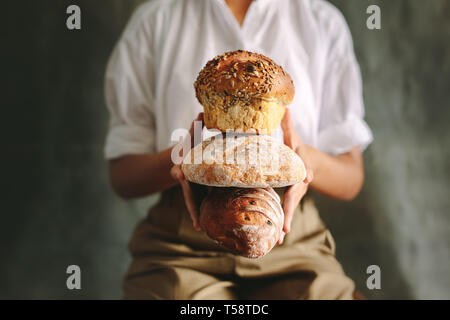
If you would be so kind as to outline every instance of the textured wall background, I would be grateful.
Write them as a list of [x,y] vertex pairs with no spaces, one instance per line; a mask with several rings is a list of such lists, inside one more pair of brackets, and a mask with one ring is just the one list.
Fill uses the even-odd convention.
[[[131,12],[141,1],[120,0],[74,1],[7,1],[4,7],[6,23],[1,35],[9,45],[2,47],[2,73],[4,77],[2,138],[3,186],[2,221],[0,225],[0,298],[64,298],[121,298],[121,279],[129,261],[126,243],[134,226],[154,198],[128,203],[119,200],[110,190],[102,151],[107,121],[102,90],[105,63]],[[360,291],[370,298],[450,298],[450,218],[449,214],[450,146],[449,122],[450,118],[450,2],[445,0],[399,0],[395,1],[333,0],[347,18],[354,38],[355,48],[363,73],[367,120],[374,132],[375,141],[365,154],[367,174],[365,187],[356,200],[349,203],[317,198],[323,216],[336,238],[338,255],[349,275],[356,281]],[[74,2],[82,7],[82,31],[71,32],[65,28],[65,9]],[[366,9],[369,4],[379,4],[382,10],[382,31],[370,31],[365,27]],[[66,266],[76,264],[82,268],[82,291],[68,291],[65,286]],[[382,290],[368,291],[365,286],[367,265],[378,264],[382,272]]]

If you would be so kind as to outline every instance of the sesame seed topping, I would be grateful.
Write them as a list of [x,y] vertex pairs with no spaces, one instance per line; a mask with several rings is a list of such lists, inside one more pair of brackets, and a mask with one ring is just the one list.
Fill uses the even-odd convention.
[[[263,99],[268,93],[280,96],[293,96],[293,84],[292,80],[284,70],[270,59],[260,54],[240,50],[225,53],[210,60],[200,72],[194,84],[194,86],[197,98],[203,105],[208,104],[210,108],[219,108],[223,110],[227,110],[234,105],[251,105],[256,107],[254,99]],[[284,88],[288,82],[291,88]]]

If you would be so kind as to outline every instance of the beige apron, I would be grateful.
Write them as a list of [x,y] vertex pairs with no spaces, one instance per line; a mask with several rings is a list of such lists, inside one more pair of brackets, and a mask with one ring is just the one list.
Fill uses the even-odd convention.
[[[128,246],[133,258],[124,282],[124,299],[352,299],[354,290],[354,282],[345,275],[340,264],[335,257],[335,243],[329,231],[322,222],[311,197],[306,196],[295,211],[290,233],[286,235],[284,243],[276,246],[265,256],[259,259],[250,259],[233,255],[218,245],[202,231],[195,231],[185,205],[181,189],[178,185],[164,192],[159,202],[149,210],[147,218],[140,222],[136,228]],[[276,189],[282,198],[285,189]]]

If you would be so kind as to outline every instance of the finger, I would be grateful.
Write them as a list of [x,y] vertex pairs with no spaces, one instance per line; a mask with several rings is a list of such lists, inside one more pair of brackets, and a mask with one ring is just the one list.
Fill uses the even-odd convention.
[[280,245],[284,242],[284,240],[286,233],[283,231],[281,231],[280,239],[278,240],[277,244]]
[[294,213],[293,204],[291,204],[295,201],[291,198],[287,197],[283,205],[284,217],[283,231],[286,233],[289,233],[290,231],[290,227],[292,219],[293,213]]
[[314,171],[305,161],[304,164],[306,173],[305,177],[303,181],[303,183],[308,184],[312,182],[314,178]]
[[[190,139],[185,139],[185,143],[190,143],[189,148],[189,149],[196,146],[196,145],[202,141],[203,129],[205,125],[203,118],[204,114],[202,112],[197,115],[196,119],[192,121],[191,126],[189,132]],[[197,123],[201,120],[201,124]]]
[[283,206],[283,210],[285,214],[283,230],[286,233],[290,232],[291,223],[295,210],[304,194],[305,194],[305,184],[299,182],[298,184],[291,186],[286,192],[284,196]]
[[290,109],[286,108],[286,110],[281,123],[282,130],[288,132],[294,129],[294,127],[291,115]]
[[198,219],[199,213],[196,204],[195,205],[194,195],[189,183],[189,182],[184,179],[180,181],[180,185],[181,184],[186,206],[193,222],[193,225],[196,230],[201,230]]
[[304,180],[302,181],[306,184],[308,184],[312,182],[314,178],[314,174],[312,169],[307,167],[306,170],[306,176]]
[[175,165],[171,168],[170,172],[170,176],[171,175],[173,179],[178,180],[183,180],[185,179],[184,174],[182,170],[180,165]]
[[294,143],[294,137],[293,132],[295,131],[294,128],[291,116],[290,110],[286,108],[285,114],[282,120],[281,125],[283,133],[283,137],[284,143],[288,146],[292,148],[294,148],[295,144]]
[[196,121],[202,121],[202,129],[204,125],[204,113],[202,112],[198,114],[195,120],[191,123],[190,132],[192,135],[194,130],[194,125]]

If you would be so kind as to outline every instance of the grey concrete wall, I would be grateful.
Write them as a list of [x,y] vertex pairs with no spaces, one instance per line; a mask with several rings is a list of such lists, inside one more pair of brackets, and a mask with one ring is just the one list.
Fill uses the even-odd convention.
[[[7,113],[2,119],[3,163],[2,221],[0,225],[0,298],[60,298],[65,299],[120,298],[122,276],[129,262],[126,243],[134,226],[154,198],[128,203],[119,200],[110,190],[102,151],[107,121],[102,92],[103,73],[106,61],[131,12],[141,1],[120,0],[74,1],[7,1],[6,30],[2,30],[8,46],[2,47],[2,74],[7,77],[4,86],[2,109]],[[449,255],[450,250],[449,183],[450,173],[449,140],[450,14],[450,3],[445,0],[403,0],[389,1],[333,0],[347,18],[354,38],[355,48],[363,73],[367,120],[374,132],[375,141],[365,154],[366,182],[364,189],[355,201],[348,203],[316,197],[323,217],[336,238],[338,255],[349,275],[356,280],[359,290],[370,298],[450,298]],[[65,8],[74,2],[82,6],[83,30],[69,33],[65,27]],[[370,31],[365,28],[365,10],[368,4],[379,4],[382,10],[382,31]],[[77,263],[82,269],[82,290],[76,292],[65,289],[66,266]],[[382,290],[372,291],[365,288],[366,268],[372,264],[380,265],[382,273]]]
[[[382,291],[363,292],[373,298],[450,298],[450,217],[449,185],[450,171],[450,132],[448,127],[450,119],[450,2],[443,0],[422,1],[418,0],[390,1],[341,1],[332,1],[342,10],[349,24],[354,38],[355,48],[363,73],[367,120],[374,131],[375,141],[365,155],[367,174],[364,190],[355,202],[344,204],[323,200],[322,212],[336,237],[338,245],[338,253],[347,271],[358,281],[359,287],[363,288],[366,276],[364,272],[367,265],[376,264],[382,268]],[[382,31],[371,31],[364,27],[365,21],[362,17],[368,4],[378,4],[382,12]]]

